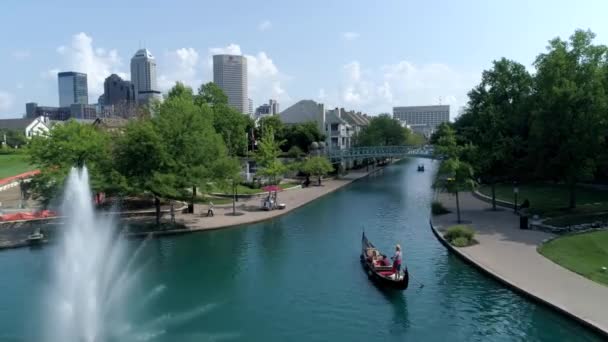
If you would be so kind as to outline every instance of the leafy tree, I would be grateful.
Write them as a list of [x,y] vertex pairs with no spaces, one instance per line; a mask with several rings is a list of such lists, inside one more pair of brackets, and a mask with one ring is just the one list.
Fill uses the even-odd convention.
[[219,105],[228,105],[228,97],[218,85],[212,82],[210,82],[200,86],[198,90],[198,94],[195,98],[195,103],[199,105],[206,104],[212,107]]
[[286,127],[285,126],[278,115],[271,115],[269,116],[265,116],[259,119],[257,126],[256,135],[260,137],[263,136],[263,132],[268,129],[270,129],[274,132],[276,140],[280,140],[284,139]]
[[123,180],[126,185],[127,192],[137,195],[148,192],[154,194],[155,200],[157,225],[160,221],[160,197],[175,195],[175,176],[171,174],[172,160],[160,135],[151,121],[132,121],[125,129],[124,133],[117,138],[114,154],[115,165]]
[[568,184],[570,191],[569,208],[576,207],[575,186],[577,182],[591,179],[597,167],[596,158],[605,148],[606,121],[605,116],[608,111],[608,98],[606,92],[606,66],[607,46],[591,44],[595,35],[589,31],[577,30],[568,42],[557,38],[550,41],[547,52],[538,56],[535,62],[537,73],[535,79],[535,109],[532,119],[530,148],[533,160],[537,160],[536,167],[537,173],[555,179],[559,179]]
[[324,141],[326,136],[319,130],[318,125],[314,122],[305,122],[292,125],[286,127],[283,136],[286,142],[283,146],[284,150],[288,150],[295,146],[296,146],[303,151],[309,152],[309,148],[313,142]]
[[527,123],[529,119],[527,108],[532,90],[532,78],[523,65],[503,58],[499,61],[495,61],[492,69],[483,72],[481,83],[470,92],[468,105],[463,114],[464,120],[470,119],[469,130],[461,132],[467,141],[477,146],[476,151],[475,163],[478,175],[491,184],[492,188],[492,205],[496,210],[495,191],[496,182],[511,178],[518,174],[513,171],[525,161],[526,151],[525,142],[528,136]]
[[387,114],[381,114],[381,115],[374,117],[370,120],[370,124],[361,131],[356,138],[356,144],[359,146],[392,146],[405,145],[408,141],[408,137],[410,133],[408,129],[402,126],[398,120],[394,119]]
[[228,150],[228,154],[232,156],[243,154],[247,151],[247,134],[250,123],[247,116],[239,112],[228,105],[228,99],[221,88],[214,83],[210,82],[200,86],[198,93],[194,98],[194,103],[202,108],[206,107],[210,107],[213,114],[213,118],[212,122],[216,132],[221,135]]
[[281,143],[276,140],[272,129],[265,130],[261,139],[258,144],[258,149],[256,153],[256,162],[261,166],[260,175],[264,176],[269,178],[272,184],[278,184],[278,178],[285,173],[287,169],[285,165],[278,159],[281,153],[280,147]]
[[164,147],[170,158],[170,173],[176,177],[174,187],[176,189],[192,188],[192,205],[196,194],[196,189],[200,187],[205,188],[206,184],[218,178],[217,165],[226,165],[224,159],[228,158],[226,149],[219,134],[214,131],[212,124],[212,116],[211,109],[206,106],[198,106],[190,99],[186,97],[168,98],[161,106],[158,114],[153,121],[156,130],[163,141]]
[[306,161],[304,161],[301,167],[301,171],[310,175],[317,177],[319,187],[321,184],[321,178],[326,175],[334,169],[332,165],[327,158],[320,156],[309,157]]
[[6,145],[13,148],[18,147],[23,147],[29,142],[25,135],[23,131],[19,130],[0,129],[0,143],[4,142],[6,138]]
[[35,177],[31,186],[35,198],[40,199],[44,205],[48,205],[61,189],[68,174],[72,167],[82,167],[86,165],[89,171],[91,185],[94,191],[111,191],[115,189],[113,177],[116,173],[111,169],[110,139],[109,135],[103,131],[97,130],[90,124],[83,124],[70,120],[64,124],[56,125],[46,134],[32,137],[27,152],[31,164],[40,169],[41,174]]
[[457,215],[457,222],[461,224],[461,219],[459,197],[459,192],[464,191],[468,191],[472,189],[474,185],[474,181],[472,180],[473,174],[473,168],[467,163],[462,161],[457,158],[451,158],[442,162],[439,172],[439,177],[437,182],[434,186],[443,188],[450,193],[454,194],[456,199]]
[[193,91],[191,87],[187,86],[181,82],[176,82],[176,83],[170,91],[169,91],[167,95],[167,99],[180,98],[187,98],[193,101],[194,97]]

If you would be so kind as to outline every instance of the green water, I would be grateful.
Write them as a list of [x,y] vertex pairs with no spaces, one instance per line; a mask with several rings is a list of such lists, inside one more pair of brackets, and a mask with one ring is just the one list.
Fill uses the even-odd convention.
[[[126,323],[138,331],[142,341],[265,341],[600,341],[598,337],[571,321],[508,290],[448,253],[430,232],[428,221],[432,192],[430,188],[433,164],[426,160],[427,173],[416,173],[417,159],[387,168],[381,173],[360,181],[276,220],[244,227],[152,240],[148,242],[139,258],[141,264],[138,290],[123,307],[131,319]],[[37,250],[21,249],[0,252],[0,341],[43,341],[36,333],[40,323],[40,300],[50,273],[49,263],[56,248],[52,246]],[[360,238],[362,227],[374,243],[387,252],[398,241],[404,248],[404,258],[414,278],[405,292],[382,291],[370,283],[359,265]],[[425,287],[419,289],[415,281],[423,282]]]

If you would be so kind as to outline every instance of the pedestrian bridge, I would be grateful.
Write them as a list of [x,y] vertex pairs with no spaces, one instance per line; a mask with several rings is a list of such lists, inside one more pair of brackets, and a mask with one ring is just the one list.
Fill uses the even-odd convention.
[[365,159],[399,157],[413,157],[437,159],[433,152],[433,146],[409,146],[375,146],[357,147],[340,150],[331,150],[326,153],[328,159],[332,162],[337,162],[359,160]]

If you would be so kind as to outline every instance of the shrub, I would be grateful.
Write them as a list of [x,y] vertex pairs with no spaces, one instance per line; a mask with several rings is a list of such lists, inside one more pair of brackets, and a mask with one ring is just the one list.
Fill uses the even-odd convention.
[[448,228],[446,233],[443,237],[451,243],[458,238],[463,238],[472,243],[474,235],[474,231],[469,227],[465,225],[457,225]]
[[432,215],[441,215],[445,214],[450,213],[450,211],[444,207],[441,203],[437,201],[433,201],[432,204],[431,208],[432,210]]
[[468,246],[472,244],[471,241],[464,237],[458,237],[451,241],[451,244],[456,247],[464,247]]
[[298,158],[304,155],[304,153],[302,149],[297,146],[293,146],[288,150],[287,155],[288,157],[293,158]]

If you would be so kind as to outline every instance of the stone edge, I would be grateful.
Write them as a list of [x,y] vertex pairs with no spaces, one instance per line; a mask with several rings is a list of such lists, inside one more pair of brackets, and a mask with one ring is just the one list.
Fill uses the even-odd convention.
[[429,222],[431,230],[440,243],[446,247],[448,251],[453,253],[467,263],[473,266],[488,276],[498,281],[513,291],[547,307],[569,318],[573,319],[578,323],[605,338],[608,338],[608,332],[592,322],[573,314],[565,309],[531,293],[515,285],[505,278],[497,274],[490,269],[483,266],[458,249],[448,243],[438,230],[433,224],[431,219]]

